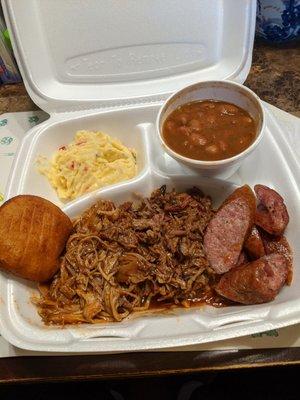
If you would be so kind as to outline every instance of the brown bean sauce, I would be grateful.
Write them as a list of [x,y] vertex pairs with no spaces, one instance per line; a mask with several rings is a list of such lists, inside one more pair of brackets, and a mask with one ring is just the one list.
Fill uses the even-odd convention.
[[240,153],[249,147],[253,142],[255,138],[257,129],[256,123],[247,111],[233,104],[221,101],[207,100],[188,103],[181,106],[174,110],[167,118],[163,125],[163,136],[167,144],[171,149],[179,154],[192,159],[207,161],[221,160],[231,157]]

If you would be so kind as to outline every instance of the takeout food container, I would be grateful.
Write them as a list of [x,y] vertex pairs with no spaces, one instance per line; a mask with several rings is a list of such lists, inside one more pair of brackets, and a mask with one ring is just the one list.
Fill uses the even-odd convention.
[[[156,128],[163,149],[172,157],[182,163],[192,168],[196,168],[202,176],[225,179],[234,174],[241,164],[258,146],[263,136],[265,127],[265,120],[264,111],[260,99],[253,91],[242,85],[234,82],[226,81],[204,81],[186,87],[173,94],[165,101],[158,114],[156,122]],[[254,120],[256,125],[256,136],[254,141],[250,146],[240,153],[232,157],[215,161],[208,161],[198,160],[186,157],[176,152],[168,146],[163,135],[163,125],[168,116],[179,107],[187,103],[204,100],[208,99],[224,101],[238,106],[247,111]]]
[[[266,132],[261,144],[245,161],[238,172],[227,181],[200,179],[197,172],[177,162],[162,150],[155,129],[156,118],[163,101],[172,93],[184,87],[203,80],[229,80],[241,83],[246,79],[250,66],[255,24],[256,0],[234,1],[189,0],[184,2],[180,0],[138,0],[128,0],[122,8],[119,1],[89,0],[84,6],[82,1],[39,0],[28,2],[7,0],[2,3],[11,34],[15,53],[27,90],[34,101],[51,116],[48,120],[29,131],[19,147],[6,191],[6,198],[25,193],[40,195],[57,204],[71,217],[75,217],[101,197],[120,203],[130,199],[137,193],[147,196],[154,189],[164,184],[179,190],[196,185],[213,198],[216,206],[238,185],[263,183],[278,189],[283,196],[292,217],[287,232],[288,240],[294,249],[295,269],[293,286],[284,288],[274,302],[257,306],[236,306],[219,309],[206,307],[156,315],[145,315],[118,323],[74,326],[64,328],[44,326],[29,298],[36,292],[36,285],[17,279],[4,273],[0,273],[0,330],[5,339],[19,347],[34,350],[69,352],[116,352],[160,348],[212,341],[239,336],[300,322],[300,277],[296,266],[300,264],[296,221],[300,219],[297,162],[281,131],[267,113]],[[124,144],[138,151],[138,175],[132,180],[90,193],[68,204],[63,204],[43,176],[38,173],[34,164],[37,156],[41,154],[50,157],[54,150],[70,141],[79,129],[101,130],[121,140]]]

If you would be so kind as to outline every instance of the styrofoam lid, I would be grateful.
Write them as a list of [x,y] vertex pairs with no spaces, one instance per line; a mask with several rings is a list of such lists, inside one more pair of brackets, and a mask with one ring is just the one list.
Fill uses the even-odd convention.
[[81,109],[98,108],[159,100],[181,87],[201,80],[214,79],[228,79],[243,83],[249,71],[255,26],[256,4],[255,0],[114,0],[33,0],[29,1],[11,0],[2,0],[5,16],[11,32],[16,57],[26,86],[32,98],[39,107],[49,112],[61,112]]

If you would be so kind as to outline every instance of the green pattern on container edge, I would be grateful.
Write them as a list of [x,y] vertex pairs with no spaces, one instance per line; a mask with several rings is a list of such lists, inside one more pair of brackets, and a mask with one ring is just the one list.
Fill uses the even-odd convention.
[[8,145],[12,143],[13,142],[13,138],[9,136],[5,136],[7,137],[2,137],[0,141],[0,144],[3,145]]
[[28,117],[28,122],[31,124],[37,124],[39,121],[39,117],[35,115],[36,116],[32,116]]

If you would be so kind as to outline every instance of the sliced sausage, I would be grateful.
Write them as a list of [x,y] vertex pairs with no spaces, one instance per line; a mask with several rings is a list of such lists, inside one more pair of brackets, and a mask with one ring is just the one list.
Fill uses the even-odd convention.
[[286,281],[288,273],[288,269],[286,260],[284,256],[277,253],[273,253],[252,262],[235,268],[223,275],[220,280],[215,289],[222,296],[235,302],[245,304],[257,304],[272,301],[276,296]]
[[236,266],[244,265],[245,264],[249,262],[249,260],[246,253],[243,251],[241,251],[241,252],[238,259]]
[[218,210],[208,225],[204,237],[204,247],[208,261],[215,272],[221,274],[226,272],[236,265],[242,249],[243,244],[253,225],[256,205],[256,200],[254,194],[249,186],[245,185],[233,192],[225,201]]
[[265,255],[265,251],[263,241],[259,232],[256,226],[254,225],[249,235],[244,244],[244,248],[247,252],[247,254],[252,258],[250,259],[255,260]]
[[283,255],[286,258],[288,269],[287,284],[290,285],[292,281],[293,275],[293,256],[292,251],[289,244],[287,240],[284,236],[279,237],[273,236],[266,234],[265,233],[262,237],[266,254],[278,253]]
[[288,212],[283,199],[275,190],[271,189],[266,186],[262,185],[255,185],[254,189],[257,196],[259,202],[255,218],[255,223],[267,232],[273,235],[282,235],[289,221],[289,217]]

